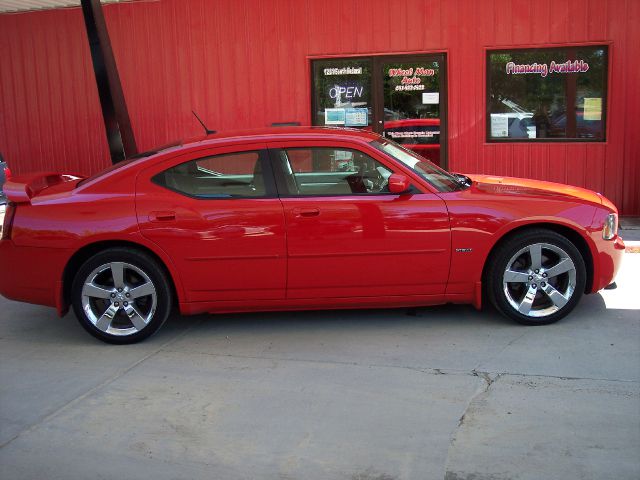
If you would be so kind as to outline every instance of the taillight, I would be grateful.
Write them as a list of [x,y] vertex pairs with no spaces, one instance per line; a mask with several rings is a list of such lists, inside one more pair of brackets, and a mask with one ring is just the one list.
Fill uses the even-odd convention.
[[6,206],[5,214],[3,223],[2,227],[1,240],[7,240],[11,238],[11,232],[15,215],[16,209],[16,205],[10,201]]
[[4,170],[5,177],[5,181],[10,179],[12,175],[11,172],[11,170],[7,167],[5,167]]

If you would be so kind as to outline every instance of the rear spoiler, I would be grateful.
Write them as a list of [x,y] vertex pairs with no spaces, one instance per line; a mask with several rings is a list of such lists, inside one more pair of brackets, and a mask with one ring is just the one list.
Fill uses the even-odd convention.
[[4,184],[3,190],[5,195],[10,202],[19,203],[30,203],[31,199],[38,195],[42,191],[50,187],[62,183],[82,179],[82,176],[53,173],[38,173],[13,177]]

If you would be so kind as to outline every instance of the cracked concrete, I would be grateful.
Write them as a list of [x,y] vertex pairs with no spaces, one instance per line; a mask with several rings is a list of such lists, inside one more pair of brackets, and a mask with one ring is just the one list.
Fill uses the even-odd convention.
[[640,433],[637,414],[639,389],[637,383],[584,380],[567,380],[503,375],[492,387],[489,395],[475,397],[465,413],[465,420],[456,431],[448,456],[446,479],[515,479],[566,478],[594,479],[611,478],[634,479],[640,477],[640,469],[637,458]]
[[616,290],[585,298],[574,314],[559,324],[534,329],[515,325],[491,312],[478,313],[469,307],[455,306],[418,309],[412,317],[403,310],[350,311],[207,316],[171,319],[159,334],[141,345],[121,347],[103,345],[85,334],[71,315],[58,320],[50,309],[0,300],[0,478],[22,479],[248,478],[385,480],[424,479],[465,480],[551,478],[640,478],[640,301],[634,293],[634,271],[640,270],[640,255],[630,253]]
[[[475,393],[469,400],[467,405],[458,422],[458,429],[462,426],[466,419],[467,412],[472,405],[477,402],[480,397],[488,395],[489,390],[492,384],[499,378],[501,374],[490,374],[487,372],[479,372],[475,370],[471,372],[471,375],[478,377],[484,380],[484,384],[480,385],[477,389]],[[456,442],[455,441],[455,434],[452,439],[452,443]]]

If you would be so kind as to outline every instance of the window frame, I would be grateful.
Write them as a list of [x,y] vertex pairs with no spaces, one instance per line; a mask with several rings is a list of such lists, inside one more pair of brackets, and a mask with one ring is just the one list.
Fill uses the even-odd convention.
[[[485,49],[485,143],[490,144],[513,143],[528,143],[532,144],[543,143],[606,143],[608,127],[607,119],[608,107],[608,90],[610,67],[610,45],[605,43],[601,44],[597,44],[567,45],[555,45],[548,47],[542,47],[538,46],[532,47],[497,48]],[[602,107],[602,137],[598,138],[573,138],[569,137],[553,138],[491,138],[491,65],[490,58],[492,54],[520,52],[527,52],[534,53],[538,52],[563,51],[576,53],[578,50],[587,48],[602,49],[605,51],[606,60],[605,64],[606,66],[603,78]],[[565,99],[567,99],[567,93],[565,88]]]
[[[182,162],[175,164],[156,173],[151,177],[150,181],[157,186],[165,189],[185,197],[197,200],[211,201],[228,200],[249,200],[253,199],[257,200],[278,198],[278,193],[275,178],[268,150],[265,148],[257,148],[259,149],[239,150],[220,153],[208,154]],[[258,153],[258,159],[256,163],[261,162],[262,173],[265,185],[265,194],[258,196],[230,195],[231,196],[206,196],[190,194],[159,182],[157,179],[167,171],[178,166],[193,162],[197,162],[201,160],[213,157],[220,157],[234,155],[245,153]]]

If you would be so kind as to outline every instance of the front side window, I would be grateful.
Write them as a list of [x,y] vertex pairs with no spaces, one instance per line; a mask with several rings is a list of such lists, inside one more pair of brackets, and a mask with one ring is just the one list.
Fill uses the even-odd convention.
[[487,137],[489,141],[551,141],[555,139],[564,140],[605,141],[606,80],[607,76],[608,52],[606,45],[562,48],[494,51],[488,53],[488,102]]
[[276,153],[280,169],[283,173],[288,194],[293,195],[342,195],[375,194],[388,192],[387,186],[389,177],[392,173],[389,169],[369,156],[357,150],[336,148],[314,147],[316,148],[297,148],[280,150]]
[[155,183],[164,187],[191,197],[204,198],[228,198],[263,197],[267,194],[260,152],[252,151],[206,157],[181,164],[164,171],[153,178]]

